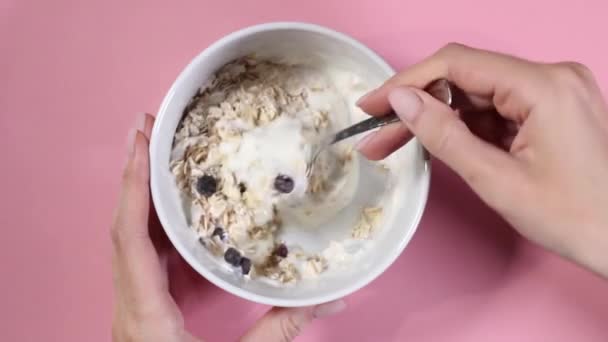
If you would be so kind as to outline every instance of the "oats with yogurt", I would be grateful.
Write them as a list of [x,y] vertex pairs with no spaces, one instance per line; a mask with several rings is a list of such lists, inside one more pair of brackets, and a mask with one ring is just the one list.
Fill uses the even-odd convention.
[[202,244],[211,252],[222,258],[226,264],[251,277],[265,277],[285,284],[324,272],[328,264],[325,256],[320,253],[307,253],[294,246],[286,246],[278,237],[282,224],[282,213],[310,216],[338,191],[337,185],[353,168],[352,149],[346,146],[333,148],[319,155],[311,177],[306,177],[306,163],[314,146],[326,135],[348,124],[348,112],[342,99],[338,98],[332,84],[320,70],[305,66],[281,64],[247,57],[239,59],[223,67],[203,85],[187,106],[175,136],[171,160],[171,169],[190,215],[190,224],[199,236]]

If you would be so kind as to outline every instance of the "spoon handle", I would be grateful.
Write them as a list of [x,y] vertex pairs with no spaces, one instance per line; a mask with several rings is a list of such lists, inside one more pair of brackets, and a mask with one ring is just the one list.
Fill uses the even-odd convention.
[[361,133],[383,126],[400,121],[399,117],[393,112],[388,114],[381,117],[372,117],[364,120],[351,126],[336,133],[330,144],[332,144]]
[[[358,134],[396,122],[400,121],[399,117],[394,112],[390,112],[389,114],[379,117],[372,117],[355,124],[336,133],[330,143],[332,144]],[[440,79],[433,82],[424,90],[434,97],[448,105],[452,105],[452,89],[450,83],[445,79]]]

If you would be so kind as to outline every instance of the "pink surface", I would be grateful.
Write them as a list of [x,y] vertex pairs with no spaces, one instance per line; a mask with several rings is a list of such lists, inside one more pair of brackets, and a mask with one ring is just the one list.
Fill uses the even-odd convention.
[[[2,157],[0,224],[4,231],[0,253],[3,277],[0,283],[0,341],[109,341],[112,299],[108,229],[120,179],[126,133],[138,111],[155,112],[165,92],[184,65],[202,49],[226,33],[251,24],[280,20],[299,20],[322,24],[352,35],[379,52],[396,67],[404,67],[452,40],[544,60],[574,59],[590,65],[604,89],[608,89],[608,68],[605,44],[607,1],[490,1],[486,0],[440,1],[315,0],[303,1],[62,1],[2,0],[0,6],[0,153]],[[429,204],[417,235],[395,265],[376,281],[349,298],[348,312],[314,324],[299,341],[608,341],[608,283],[523,242],[446,169],[436,163]],[[180,262],[173,269],[177,297],[192,331],[209,341],[232,341],[267,308],[238,299],[209,284]],[[234,311],[245,317],[246,325],[235,318]]]

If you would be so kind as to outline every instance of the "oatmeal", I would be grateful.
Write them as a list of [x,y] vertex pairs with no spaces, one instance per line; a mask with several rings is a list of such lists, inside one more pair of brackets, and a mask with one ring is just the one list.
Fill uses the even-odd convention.
[[[278,238],[285,217],[305,220],[335,202],[343,179],[353,170],[352,149],[347,146],[336,146],[320,154],[310,176],[306,176],[306,163],[316,144],[320,143],[325,136],[349,124],[348,110],[329,79],[320,70],[310,67],[282,64],[250,58],[242,58],[224,66],[204,85],[187,106],[175,136],[171,162],[171,170],[182,193],[189,213],[191,225],[206,248],[236,270],[249,277],[263,277],[285,283],[320,274],[328,268],[327,253],[308,253],[295,246],[288,246]],[[381,211],[370,212],[367,208],[363,213],[365,226],[360,223],[352,232],[354,238],[367,239]]]
[[357,224],[354,228],[352,232],[352,237],[358,239],[369,239],[373,233],[373,229],[377,226],[379,220],[382,214],[382,208],[376,207],[367,207],[363,209]]

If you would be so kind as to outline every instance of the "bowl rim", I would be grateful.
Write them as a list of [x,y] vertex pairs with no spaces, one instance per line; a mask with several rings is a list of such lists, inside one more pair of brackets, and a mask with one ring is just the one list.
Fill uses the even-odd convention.
[[430,185],[431,164],[422,145],[415,139],[411,140],[422,153],[424,168],[420,181],[423,187],[419,200],[421,204],[412,223],[412,227],[401,240],[393,255],[353,282],[335,291],[302,299],[286,299],[256,294],[225,281],[203,266],[187,253],[185,247],[181,245],[176,235],[170,229],[166,228],[171,226],[167,214],[162,206],[157,206],[157,199],[162,196],[160,188],[157,184],[159,176],[152,165],[158,165],[158,139],[153,138],[160,134],[161,129],[160,124],[170,102],[177,90],[178,86],[186,76],[193,72],[195,66],[214,52],[230,42],[259,32],[283,30],[297,30],[324,35],[352,46],[379,65],[391,76],[396,71],[382,58],[374,51],[349,35],[334,30],[320,25],[302,22],[280,21],[266,23],[245,27],[228,34],[211,44],[191,60],[189,64],[182,70],[171,86],[160,105],[152,132],[149,151],[151,171],[150,182],[152,199],[157,215],[165,233],[181,257],[195,270],[207,280],[216,286],[236,296],[261,304],[284,307],[299,307],[319,304],[342,298],[355,292],[369,284],[387,270],[399,257],[412,238],[418,227],[427,203]]

